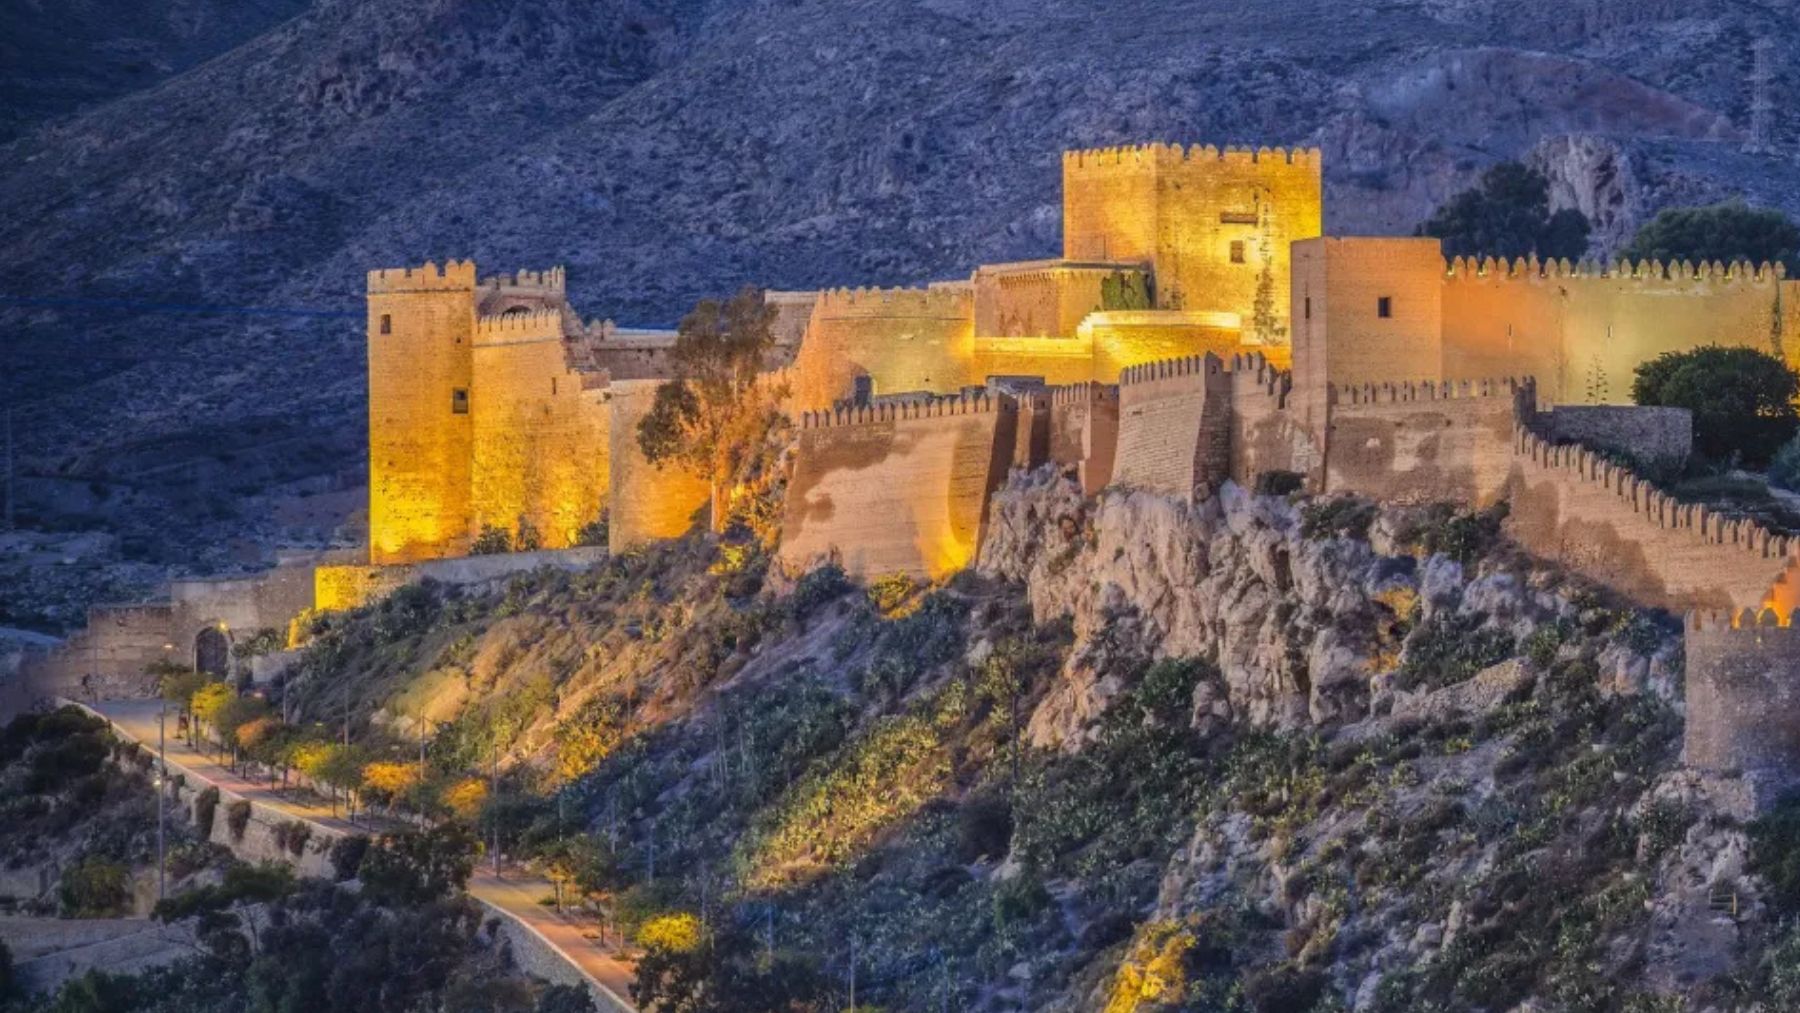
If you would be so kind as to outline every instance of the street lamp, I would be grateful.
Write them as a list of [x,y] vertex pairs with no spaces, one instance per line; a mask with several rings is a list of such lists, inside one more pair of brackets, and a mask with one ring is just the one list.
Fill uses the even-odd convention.
[[[165,786],[167,779],[166,750],[166,726],[167,696],[162,694],[159,705],[158,740],[158,770],[155,780],[157,792],[157,817],[158,901],[166,899],[166,794]],[[172,643],[163,643],[165,654],[171,653],[175,647]]]

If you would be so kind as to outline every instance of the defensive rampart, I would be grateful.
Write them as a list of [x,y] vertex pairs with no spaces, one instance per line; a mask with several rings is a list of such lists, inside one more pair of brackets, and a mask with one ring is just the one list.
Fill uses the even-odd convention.
[[1688,766],[1720,774],[1741,773],[1748,775],[1766,801],[1800,781],[1800,629],[1794,625],[1792,612],[1784,619],[1771,609],[1756,613],[1745,610],[1735,615],[1722,611],[1693,611],[1686,617],[1686,724],[1682,758]]
[[1512,463],[1511,444],[1518,401],[1531,402],[1531,385],[1510,380],[1452,383],[1426,382],[1334,387],[1328,392],[1329,433],[1325,456],[1325,491],[1353,493],[1391,502],[1412,503],[1439,501],[1485,503],[1499,497]]
[[507,315],[476,321],[471,400],[472,459],[469,510],[472,535],[490,526],[518,536],[529,528],[542,548],[564,548],[578,543],[582,529],[597,520],[605,508],[610,457],[610,412],[603,388],[590,387],[571,366],[558,314],[545,312]]
[[1289,372],[1278,368],[1260,353],[1234,355],[1231,360],[1231,478],[1246,488],[1255,488],[1258,475],[1278,471],[1301,474],[1308,488],[1317,489],[1323,485],[1323,454],[1288,410],[1293,378]]
[[1052,389],[1049,393],[1049,418],[1046,452],[1048,460],[1064,467],[1072,466],[1085,495],[1095,495],[1113,480],[1119,434],[1119,391],[1116,385],[1089,382]]
[[1646,466],[1661,468],[1678,468],[1686,463],[1692,452],[1692,413],[1684,408],[1658,406],[1617,405],[1564,405],[1538,413],[1530,428],[1554,442],[1574,442],[1594,449],[1622,455]]
[[869,576],[895,572],[936,579],[970,563],[981,541],[989,494],[1005,479],[1016,439],[1017,409],[1010,397],[950,397],[931,403],[890,405],[802,414],[798,448],[787,493],[781,557],[789,566],[802,567],[821,557],[836,557],[850,573]]
[[673,464],[653,465],[644,457],[638,441],[638,424],[652,406],[659,380],[622,381],[614,381],[610,387],[610,464],[608,470],[609,548],[618,553],[654,540],[677,537],[691,529],[696,513],[709,503],[709,484]]
[[819,292],[795,363],[794,403],[804,409],[824,409],[849,395],[856,377],[874,377],[878,394],[915,390],[948,393],[980,380],[970,375],[974,356],[973,293],[967,283],[916,289],[875,289],[833,290]]
[[1678,503],[1630,470],[1584,448],[1550,443],[1521,426],[1512,436],[1512,465],[1505,491],[1511,508],[1506,525],[1513,538],[1536,554],[1562,564],[1646,604],[1676,610],[1762,608],[1784,576],[1793,560],[1793,543],[1751,521],[1726,518],[1699,505]]
[[1560,405],[1627,401],[1636,366],[1665,352],[1687,350],[1707,343],[1758,348],[1800,363],[1799,283],[1784,280],[1781,269],[1767,265],[1624,263],[1611,266],[1563,261],[1477,262],[1459,258],[1446,264],[1443,286],[1443,376],[1468,377],[1506,373],[1537,376],[1542,398]]
[[1228,477],[1230,456],[1230,380],[1219,357],[1209,354],[1128,367],[1121,373],[1119,387],[1119,431],[1114,483],[1188,499],[1200,488],[1216,484]]

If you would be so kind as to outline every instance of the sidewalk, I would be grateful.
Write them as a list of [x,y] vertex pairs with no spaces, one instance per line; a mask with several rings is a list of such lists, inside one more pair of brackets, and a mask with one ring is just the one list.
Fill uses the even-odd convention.
[[[591,983],[598,995],[622,1010],[635,1010],[626,998],[635,973],[631,965],[587,935],[598,935],[598,927],[575,919],[539,902],[554,893],[553,883],[521,869],[504,869],[498,878],[490,865],[478,865],[468,885],[468,895],[491,909],[510,917],[546,944]],[[175,719],[171,713],[167,723],[166,756],[170,768],[196,782],[205,782],[258,805],[342,834],[380,832],[381,827],[361,820],[353,823],[324,803],[300,801],[263,782],[247,780],[174,736]],[[132,700],[83,705],[111,721],[120,733],[154,752],[157,748],[160,700]]]

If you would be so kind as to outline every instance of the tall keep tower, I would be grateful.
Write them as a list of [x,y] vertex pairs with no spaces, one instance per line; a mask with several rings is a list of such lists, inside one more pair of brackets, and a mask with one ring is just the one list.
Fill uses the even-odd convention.
[[1154,272],[1155,308],[1235,314],[1246,342],[1287,345],[1291,331],[1286,300],[1290,276],[1290,243],[1322,235],[1322,159],[1318,149],[1236,149],[1158,144],[1149,146],[1066,152],[1063,161],[1064,211],[1064,257],[1070,260],[1142,263]]
[[465,552],[469,542],[472,444],[470,397],[476,277],[473,261],[451,261],[441,269],[430,263],[416,269],[371,271],[368,277],[369,521],[370,561],[377,564],[403,563]]

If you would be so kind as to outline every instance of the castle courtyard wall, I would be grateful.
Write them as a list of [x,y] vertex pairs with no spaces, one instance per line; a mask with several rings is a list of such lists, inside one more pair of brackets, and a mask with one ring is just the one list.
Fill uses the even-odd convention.
[[1115,466],[1119,429],[1119,394],[1116,385],[1089,382],[1051,389],[1047,452],[1048,461],[1065,468],[1073,468],[1084,495],[1095,495],[1112,481]]
[[894,573],[937,579],[970,564],[982,540],[989,494],[1005,480],[1016,441],[1017,412],[1009,398],[955,397],[929,404],[904,404],[804,414],[785,506],[781,559],[792,568],[803,568],[822,558],[836,558],[849,573],[865,577]]

